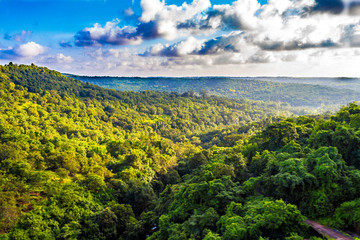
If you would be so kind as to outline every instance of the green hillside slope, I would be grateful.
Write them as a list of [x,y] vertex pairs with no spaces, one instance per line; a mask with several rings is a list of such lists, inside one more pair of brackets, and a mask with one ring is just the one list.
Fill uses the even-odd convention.
[[67,78],[56,72],[34,66],[16,65],[0,66],[0,239],[225,239],[298,239],[309,238],[316,235],[303,222],[307,217],[343,230],[356,231],[359,223],[360,205],[360,193],[358,189],[360,182],[360,107],[353,102],[332,116],[306,116],[286,118],[288,111],[281,117],[265,117],[282,113],[283,108],[275,104],[211,97],[198,97],[188,93],[182,95],[147,91],[139,93],[108,90]]

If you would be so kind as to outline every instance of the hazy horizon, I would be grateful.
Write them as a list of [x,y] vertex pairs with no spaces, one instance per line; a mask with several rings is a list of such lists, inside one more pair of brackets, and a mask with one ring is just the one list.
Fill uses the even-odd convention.
[[267,75],[247,76],[238,76],[216,75],[206,75],[198,76],[200,75],[178,76],[167,76],[163,75],[154,76],[156,75],[142,76],[137,76],[115,75],[84,75],[67,72],[61,72],[62,74],[72,76],[90,77],[99,78],[153,78],[271,78],[275,79],[278,78],[299,79],[343,79],[360,80],[360,77],[348,77],[344,76],[334,77],[325,77],[327,76],[315,77],[310,76],[308,77],[286,76],[285,75],[271,76]]

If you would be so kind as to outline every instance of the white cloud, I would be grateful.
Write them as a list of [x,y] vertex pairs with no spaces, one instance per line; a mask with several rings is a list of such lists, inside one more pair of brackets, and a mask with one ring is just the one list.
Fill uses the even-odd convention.
[[[232,26],[233,29],[239,29],[242,31],[233,31],[229,34],[212,39],[206,40],[197,40],[193,37],[191,42],[183,41],[170,46],[156,45],[144,54],[146,56],[160,56],[169,57],[191,55],[211,55],[232,52],[237,55],[241,53],[244,59],[252,59],[256,62],[272,61],[269,57],[263,58],[259,58],[259,53],[262,56],[271,56],[263,52],[298,50],[313,48],[336,48],[349,46],[359,46],[359,34],[360,24],[358,18],[344,14],[337,15],[329,14],[304,14],[304,9],[313,7],[316,3],[312,0],[269,0],[268,4],[261,7],[255,0],[239,0],[230,5],[218,5],[214,6],[212,11],[206,19],[208,23],[212,20],[216,19],[215,24],[211,24],[211,27],[220,28],[220,25]],[[183,47],[187,45],[187,51],[182,51]],[[195,48],[195,41],[197,44]]]
[[124,11],[124,12],[126,16],[130,16],[134,15],[134,11],[131,7],[127,9]]
[[58,63],[71,63],[75,60],[70,56],[65,56],[64,54],[60,53],[61,54],[57,54],[56,57]]
[[41,59],[40,58],[40,62],[50,63],[54,64],[68,64],[73,62],[75,60],[70,56],[66,56],[62,53],[60,53],[54,56],[48,56]]
[[211,4],[209,0],[194,0],[190,5],[185,2],[180,6],[172,5],[167,5],[159,0],[141,0],[141,6],[143,11],[140,20],[144,23],[154,22],[156,27],[157,35],[167,40],[173,40],[181,36],[187,36],[190,32],[179,30],[178,25],[182,23],[185,23],[189,20],[200,19],[203,17],[201,14],[210,8]]
[[167,5],[159,0],[141,0],[141,6],[143,11],[141,18],[140,18],[142,22],[148,22],[158,20],[163,21],[161,20],[166,20],[174,22],[183,22],[194,17],[195,16],[211,7],[211,4],[209,0],[194,0],[190,5],[185,2],[180,6],[172,5]]
[[189,34],[178,29],[179,24],[195,18],[201,18],[201,13],[208,9],[211,5],[210,0],[194,0],[191,4],[183,3],[182,6],[171,5],[167,5],[159,0],[141,0],[141,6],[143,11],[139,24],[135,27],[127,26],[123,27],[119,27],[120,20],[116,19],[106,23],[103,28],[98,22],[92,27],[85,28],[77,33],[75,36],[75,44],[78,46],[89,46],[116,45],[140,44],[144,40],[163,38],[169,40],[173,40],[181,36],[185,36]]
[[106,23],[104,27],[97,23],[92,27],[83,29],[83,30],[77,33],[75,43],[78,46],[100,46],[103,44],[123,45],[132,44],[140,44],[142,41],[142,39],[135,35],[136,31],[136,28],[129,26],[123,27],[119,27],[118,25],[120,21],[117,18],[112,21]]
[[160,44],[156,44],[153,46],[146,52],[142,55],[149,56],[169,56],[173,57],[184,56],[196,53],[202,49],[204,45],[204,41],[203,40],[199,40],[193,37],[190,37],[185,40],[171,46],[167,45]]
[[[108,22],[103,26],[96,24],[92,27],[85,28],[76,35],[76,46],[97,46],[97,50],[91,50],[91,61],[85,66],[99,66],[115,72],[116,70],[127,72],[176,71],[180,69],[200,73],[200,69],[215,70],[222,66],[220,70],[234,68],[250,69],[255,65],[274,66],[267,71],[275,70],[279,72],[286,73],[280,66],[285,65],[301,74],[301,67],[293,67],[297,64],[309,67],[309,62],[313,63],[310,69],[313,73],[317,67],[324,73],[323,66],[350,65],[348,58],[354,61],[359,60],[360,35],[360,21],[358,17],[349,13],[349,9],[341,10],[341,3],[330,4],[334,0],[329,0],[329,4],[324,7],[324,0],[268,0],[268,4],[261,6],[257,0],[238,0],[230,4],[217,5],[211,6],[210,0],[195,0],[189,4],[185,3],[180,6],[166,4],[160,0],[141,0],[141,6],[143,11],[137,25],[121,27],[118,19]],[[115,45],[130,45],[139,44],[147,40],[153,40],[159,38],[165,39],[140,52],[137,48],[116,49]]]
[[[277,76],[281,75],[314,77],[315,76],[350,76],[355,77],[360,75],[360,71],[357,66],[360,61],[360,51],[352,48],[311,49],[307,49],[296,51],[289,50],[281,51],[264,51],[253,45],[252,50],[248,49],[241,52],[222,52],[221,54],[209,55],[193,55],[189,54],[176,57],[161,57],[157,56],[147,57],[142,57],[137,54],[138,50],[136,47],[116,48],[100,48],[95,51],[88,48],[84,49],[86,56],[82,59],[78,59],[70,64],[49,64],[56,69],[64,69],[63,71],[85,75],[136,76],[211,76],[215,75],[220,76]],[[159,48],[162,49],[167,46],[159,45]]]
[[11,47],[0,49],[0,59],[20,59],[18,58],[25,59],[30,59],[42,54],[47,50],[47,48],[41,45],[34,42],[28,42],[28,43]]
[[141,3],[141,7],[143,11],[141,18],[141,21],[144,22],[148,22],[152,20],[154,20],[158,13],[165,9],[165,4],[162,2],[158,0],[142,0]]
[[258,19],[255,15],[258,10],[259,12],[261,5],[257,1],[251,0],[239,0],[230,5],[215,5],[213,8],[216,14],[214,16],[216,17],[221,16],[222,22],[217,26],[212,24],[212,26],[217,28],[223,25],[227,27],[238,29],[254,29],[257,27]]
[[42,46],[41,45],[34,42],[28,42],[28,43],[20,45],[20,46],[14,49],[14,51],[18,56],[27,58],[31,58],[39,55],[45,52],[47,48]]

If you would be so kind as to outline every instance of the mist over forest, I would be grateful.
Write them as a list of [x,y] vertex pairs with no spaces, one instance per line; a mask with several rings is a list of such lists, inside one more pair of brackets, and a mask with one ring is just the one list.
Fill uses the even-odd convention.
[[199,95],[212,95],[238,99],[245,99],[276,102],[280,104],[288,104],[292,107],[301,107],[319,111],[334,110],[338,110],[342,105],[359,100],[360,88],[360,79],[354,78],[290,78],[280,77],[276,78],[270,77],[245,78],[223,77],[193,77],[181,78],[153,77],[144,78],[114,77],[95,77],[71,75],[67,75],[69,77],[110,89],[139,92],[148,90],[153,91],[157,91],[174,92],[182,94],[189,92]]

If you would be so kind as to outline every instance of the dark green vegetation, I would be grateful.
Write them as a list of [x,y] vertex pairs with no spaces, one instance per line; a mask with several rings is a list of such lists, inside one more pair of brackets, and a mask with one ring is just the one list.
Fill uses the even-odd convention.
[[343,108],[334,116],[289,117],[286,112],[280,117],[270,117],[285,109],[277,104],[239,100],[230,100],[219,97],[196,96],[192,93],[176,94],[145,91],[140,93],[112,91],[76,81],[44,68],[11,64],[0,68],[0,239],[222,239],[299,239],[308,238],[315,234],[302,222],[308,217],[341,229],[356,231],[359,226],[360,204],[360,106],[353,103]]
[[102,87],[119,90],[136,91],[152,90],[183,93],[188,91],[203,92],[208,94],[238,99],[246,99],[287,103],[294,107],[314,107],[338,105],[360,100],[360,79],[300,79],[294,78],[286,79],[280,78],[280,80],[271,78],[237,78],[221,77],[173,78],[136,78],[114,77],[92,77],[69,75],[74,78],[82,81],[92,83]]

